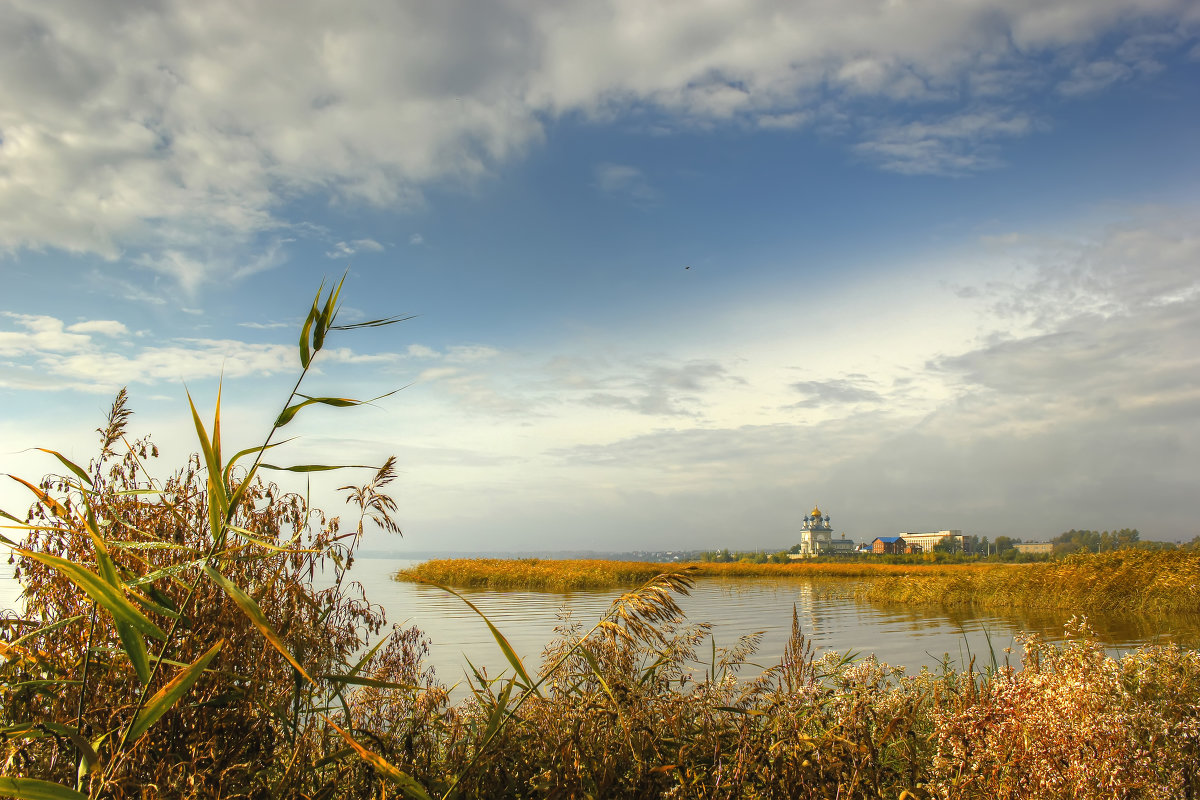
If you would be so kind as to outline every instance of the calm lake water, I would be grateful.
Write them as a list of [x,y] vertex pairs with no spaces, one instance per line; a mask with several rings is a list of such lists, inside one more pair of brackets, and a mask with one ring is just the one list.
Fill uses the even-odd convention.
[[[1047,613],[1000,615],[866,605],[844,600],[821,599],[804,581],[760,579],[756,580],[702,580],[681,604],[691,622],[711,622],[717,647],[733,646],[742,635],[762,631],[763,639],[755,662],[767,667],[778,661],[790,632],[792,607],[796,607],[802,628],[817,649],[876,655],[881,661],[915,670],[940,663],[947,654],[957,664],[965,664],[974,653],[979,667],[990,663],[989,645],[1002,660],[1004,647],[1014,647],[1013,664],[1019,656],[1013,637],[1022,632],[1035,632],[1059,642],[1069,613]],[[417,625],[432,639],[430,661],[443,681],[450,685],[464,679],[467,660],[495,675],[508,666],[482,620],[460,600],[438,589],[391,580],[396,570],[414,563],[406,560],[358,558],[350,574],[364,585],[368,599],[385,608],[389,621]],[[553,639],[561,610],[570,609],[574,618],[591,627],[619,592],[557,593],[476,591],[465,594],[497,625],[530,667],[538,661],[544,646]],[[1115,652],[1147,643],[1174,640],[1191,647],[1200,646],[1200,618],[1092,618],[1090,622],[1102,641]],[[7,562],[0,565],[0,608],[13,608],[19,591]]]

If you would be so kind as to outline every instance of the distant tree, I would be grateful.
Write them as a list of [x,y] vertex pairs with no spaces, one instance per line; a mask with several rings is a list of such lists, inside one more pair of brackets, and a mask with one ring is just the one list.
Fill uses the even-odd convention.
[[1099,552],[1102,542],[1102,535],[1099,531],[1071,529],[1052,539],[1054,556],[1060,556],[1080,552]]
[[789,563],[791,559],[788,557],[789,551],[780,551],[771,555],[769,559],[771,563]]
[[1006,551],[1014,549],[1014,545],[1021,542],[1021,539],[1001,535],[996,538],[994,545],[995,554],[1000,555]]
[[1054,545],[1054,555],[1059,556],[1079,552],[1105,552],[1132,547],[1140,542],[1140,532],[1136,529],[1125,528],[1120,530],[1108,531],[1082,530],[1072,529],[1063,533],[1051,540]]
[[933,548],[935,553],[955,554],[961,552],[962,548],[960,540],[956,537],[952,535],[947,535],[940,540]]

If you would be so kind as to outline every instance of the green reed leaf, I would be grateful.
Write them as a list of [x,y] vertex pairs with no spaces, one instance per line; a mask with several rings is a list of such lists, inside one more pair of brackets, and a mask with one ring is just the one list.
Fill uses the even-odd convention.
[[198,679],[225,643],[225,639],[220,639],[204,654],[196,661],[181,670],[148,701],[131,726],[127,737],[127,741],[134,741],[143,734],[181,699]]
[[115,625],[124,650],[129,659],[140,682],[144,685],[148,684],[151,678],[151,669],[147,650],[144,639],[130,624],[118,620]]
[[345,677],[352,677],[357,675],[374,656],[393,634],[395,629],[382,637],[375,645],[370,648],[348,672]]
[[299,534],[284,545],[278,545],[260,538],[253,532],[237,526],[229,525],[227,529],[239,534],[241,538],[252,544],[274,552],[295,553],[315,553],[321,551],[312,549],[291,549],[299,538]]
[[100,757],[92,743],[82,736],[75,727],[57,723],[45,723],[41,726],[59,735],[68,737],[83,756],[85,774],[98,770],[100,763]]
[[331,683],[364,686],[387,689],[412,690],[420,691],[423,687],[412,684],[395,682],[359,676],[330,674],[318,674],[317,678]]
[[601,667],[597,658],[586,646],[581,646],[578,651],[583,655],[589,666],[592,672],[600,684],[605,693],[615,706],[619,706],[617,699],[601,671]]
[[330,397],[314,397],[298,393],[298,396],[305,398],[304,401],[285,408],[276,420],[275,427],[279,428],[289,423],[301,409],[313,404],[321,404],[341,408],[370,404],[394,394],[400,390],[398,389],[367,400],[358,400],[350,398]]
[[281,471],[286,471],[300,473],[318,472],[352,468],[377,469],[376,465],[298,465],[285,467],[263,463],[260,468]]
[[275,428],[280,428],[286,425],[304,408],[313,404],[322,404],[337,407],[350,407],[359,405],[363,402],[348,398],[324,397],[310,397],[304,401],[287,407],[280,414],[275,423]]
[[235,602],[273,647],[311,684],[317,684],[293,656],[268,620],[256,601],[209,564],[204,568],[207,575]]
[[209,499],[208,507],[210,528],[214,540],[220,540],[228,507],[228,499],[227,489],[222,479],[222,471],[216,450],[199,416],[189,391],[187,394],[194,424],[208,471],[208,478],[207,482]]
[[219,384],[215,403],[211,439],[214,463],[217,465],[217,475],[223,475],[223,471],[220,469],[222,464],[220,414],[222,395],[223,381],[223,377]]
[[[151,670],[145,641],[134,626],[128,622],[117,618],[115,625],[122,647],[129,659],[139,680],[145,685],[149,683],[151,676]],[[100,533],[92,510],[89,505],[85,518],[85,527],[94,545],[99,575],[106,582],[120,593],[123,586],[104,540]],[[135,595],[135,600],[143,599]]]
[[210,475],[221,475],[220,465],[216,458],[212,443],[190,395],[190,391],[186,391],[195,428],[205,462]]
[[337,286],[329,292],[324,306],[316,323],[313,335],[313,347],[315,352],[322,349],[325,337],[331,327],[337,311],[337,303],[346,275],[344,274]]
[[352,324],[331,326],[330,330],[347,331],[363,328],[380,327],[414,319],[417,315],[398,315],[390,317],[383,318]]
[[[294,440],[290,438],[275,443],[244,449],[235,454],[225,465],[222,477],[224,482],[227,487],[230,483],[232,469],[241,458],[253,454],[261,453]],[[248,486],[253,476],[253,469],[244,479],[230,502],[231,507],[236,508],[239,503],[245,487]]]
[[0,794],[21,800],[87,800],[87,796],[79,792],[61,785],[47,781],[31,778],[9,777],[0,777]]
[[69,470],[89,486],[93,485],[92,480],[84,470],[57,451],[39,447],[34,449],[54,456]]
[[[531,689],[536,685],[527,671],[522,661],[506,638],[484,613],[462,595],[450,588],[437,584],[430,584],[459,598],[483,619],[505,657],[513,668],[516,674],[523,683],[522,689]],[[538,691],[539,698],[542,695]]]
[[119,589],[86,568],[57,556],[15,548],[22,555],[38,561],[58,571],[74,583],[96,602],[107,610],[117,622],[125,622],[144,634],[160,640],[166,640],[164,632],[138,610],[124,595]]
[[375,753],[362,746],[348,733],[331,720],[326,717],[325,721],[341,735],[360,757],[380,774],[396,784],[406,796],[420,800],[431,800],[424,788],[414,778],[403,772]]
[[17,476],[9,474],[9,477],[27,487],[39,500],[42,504],[46,506],[59,518],[65,520],[70,520],[71,516],[68,510],[56,499],[51,496],[40,488]]
[[302,327],[299,343],[300,349],[300,359],[302,368],[306,370],[311,362],[312,352],[310,348],[310,340],[312,327],[320,315],[318,305],[324,285],[323,281],[319,288],[310,310]]
[[35,629],[13,640],[10,644],[15,645],[21,645],[25,642],[39,636],[44,636],[58,629],[83,618],[83,613],[65,618]]

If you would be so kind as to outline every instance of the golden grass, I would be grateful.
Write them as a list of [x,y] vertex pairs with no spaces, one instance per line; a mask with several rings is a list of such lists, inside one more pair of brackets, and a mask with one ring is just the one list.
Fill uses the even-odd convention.
[[[1069,609],[1085,612],[1132,613],[1200,613],[1200,552],[1123,550],[1099,555],[1083,554],[1052,562],[1025,564],[912,565],[908,564],[798,562],[787,564],[701,563],[687,565],[696,579],[797,579],[845,582],[843,593],[868,602],[931,606],[974,606],[982,608]],[[396,579],[475,589],[569,592],[619,589],[638,585],[679,564],[591,560],[487,559],[450,559],[429,561],[399,572]]]
[[616,589],[636,586],[663,572],[687,566],[695,578],[749,579],[766,578],[787,578],[857,580],[907,576],[915,571],[952,578],[968,571],[1006,571],[1024,568],[1007,565],[903,565],[871,563],[822,563],[798,562],[786,564],[714,563],[675,564],[597,560],[492,559],[442,559],[429,561],[396,573],[399,580],[431,583],[462,588],[561,592]]
[[1200,613],[1200,553],[1185,551],[1150,551],[1129,549],[1100,554],[1078,554],[1059,561],[1012,566],[1002,570],[965,570],[951,574],[913,569],[902,575],[881,576],[857,589],[856,596],[866,601],[915,605],[974,606],[987,608],[1072,609],[1082,612],[1131,613]]

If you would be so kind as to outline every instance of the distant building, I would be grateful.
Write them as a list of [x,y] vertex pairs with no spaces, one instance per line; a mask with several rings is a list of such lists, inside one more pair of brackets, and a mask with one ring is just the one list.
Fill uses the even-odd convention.
[[823,515],[819,507],[815,506],[804,519],[798,553],[791,554],[792,558],[808,558],[824,554],[853,554],[857,546],[852,540],[846,539],[844,532],[840,538],[834,539],[829,515]]
[[907,552],[917,553],[932,552],[936,546],[943,544],[956,544],[959,550],[966,551],[966,540],[961,530],[943,530],[935,532],[904,532],[899,535],[906,543]]
[[1053,543],[1047,542],[1032,542],[1028,543],[1017,543],[1013,545],[1020,553],[1045,554],[1053,552]]
[[889,537],[877,537],[872,541],[871,550],[874,554],[902,554],[906,552],[907,543],[904,538],[897,536]]

